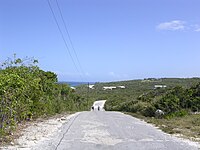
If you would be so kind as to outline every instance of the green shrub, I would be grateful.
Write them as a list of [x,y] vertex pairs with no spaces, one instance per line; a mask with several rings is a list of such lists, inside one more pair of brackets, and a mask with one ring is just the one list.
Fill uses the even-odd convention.
[[155,117],[156,108],[153,106],[151,105],[149,105],[145,108],[144,109],[142,112],[143,115],[147,117]]
[[188,115],[188,111],[183,109],[182,110],[175,112],[167,114],[165,116],[166,119],[170,119],[176,117],[182,117]]
[[83,110],[87,109],[87,101],[74,93],[68,85],[64,84],[57,84],[57,76],[55,73],[48,71],[46,72],[42,70],[34,64],[38,61],[30,59],[27,65],[22,59],[18,59],[14,58],[14,60],[10,59],[4,63],[2,68],[0,71],[0,142],[4,135],[11,133],[15,127],[17,123],[39,117],[43,116],[52,115],[56,113],[61,113],[67,111],[72,111]]

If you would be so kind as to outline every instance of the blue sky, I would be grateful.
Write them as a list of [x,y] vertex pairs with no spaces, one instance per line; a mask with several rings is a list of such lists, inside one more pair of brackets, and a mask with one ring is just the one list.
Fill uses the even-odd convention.
[[[78,62],[73,49],[71,46],[56,4],[56,0],[49,0],[56,16],[61,29],[69,47],[69,51],[66,47],[50,10],[47,0],[0,0],[0,60],[1,62],[16,53],[18,57],[34,57],[39,60],[39,65],[43,70],[56,72],[60,81],[109,81],[139,79],[151,77],[159,78],[164,77],[200,77],[200,10],[200,0],[116,0],[57,0],[60,7],[80,64]],[[70,52],[72,57],[68,53]]]

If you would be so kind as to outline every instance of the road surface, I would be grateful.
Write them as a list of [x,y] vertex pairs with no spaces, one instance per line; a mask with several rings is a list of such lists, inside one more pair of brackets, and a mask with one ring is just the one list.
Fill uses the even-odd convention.
[[47,141],[43,142],[33,149],[50,150],[197,150],[199,149],[195,146],[171,136],[162,132],[156,128],[140,120],[125,114],[118,112],[94,111],[86,112],[79,113],[72,118],[71,118],[69,122],[64,125],[61,130],[60,134]]
[[106,101],[107,100],[99,100],[94,102],[92,107],[94,108],[90,110],[93,111],[98,111],[98,106],[100,111],[106,111],[104,109],[104,105]]

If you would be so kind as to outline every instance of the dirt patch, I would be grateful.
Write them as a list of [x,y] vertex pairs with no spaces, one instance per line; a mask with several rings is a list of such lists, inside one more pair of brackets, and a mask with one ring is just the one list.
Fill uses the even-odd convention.
[[0,147],[0,149],[11,150],[19,149],[17,150],[26,149],[30,149],[39,143],[49,138],[49,137],[53,137],[60,129],[62,125],[68,121],[74,115],[66,114],[60,114],[52,117],[46,118],[40,118],[34,121],[27,122],[22,124],[19,124],[15,132],[12,136],[12,142],[5,146]]

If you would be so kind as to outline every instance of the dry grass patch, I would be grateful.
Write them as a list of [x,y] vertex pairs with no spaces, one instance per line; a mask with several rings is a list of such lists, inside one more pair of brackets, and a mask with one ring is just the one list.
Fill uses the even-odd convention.
[[177,136],[189,139],[196,142],[200,142],[200,114],[193,114],[181,117],[175,117],[171,119],[159,119],[152,117],[153,118],[147,117],[141,116],[143,115],[128,113],[131,115],[138,118],[142,119],[147,122],[150,123],[151,123],[158,127],[163,131],[167,133],[176,135]]

